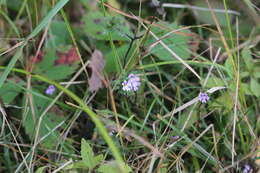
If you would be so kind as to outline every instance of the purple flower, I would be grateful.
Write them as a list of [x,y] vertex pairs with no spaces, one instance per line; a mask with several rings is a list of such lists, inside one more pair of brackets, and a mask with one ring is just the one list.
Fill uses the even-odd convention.
[[47,95],[52,95],[55,91],[56,89],[54,85],[49,85],[47,89],[46,88],[45,92]]
[[250,173],[252,169],[250,166],[251,165],[245,164],[247,165],[244,165],[243,173]]
[[208,97],[207,93],[205,93],[201,92],[198,97],[200,102],[205,103],[209,100],[209,95]]
[[141,84],[140,79],[140,77],[135,74],[129,74],[127,78],[127,80],[123,81],[122,84],[123,88],[122,86],[123,91],[137,91],[139,88]]

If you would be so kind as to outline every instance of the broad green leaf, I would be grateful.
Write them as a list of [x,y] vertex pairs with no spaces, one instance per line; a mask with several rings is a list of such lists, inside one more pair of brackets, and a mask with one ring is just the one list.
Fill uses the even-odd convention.
[[[43,138],[41,137],[47,136],[40,144],[44,145],[46,148],[50,148],[50,149],[57,145],[61,139],[59,138],[59,134],[57,130],[53,131],[53,129],[63,121],[65,120],[65,118],[57,115],[52,112],[48,112],[47,114],[42,117],[42,120],[39,127],[38,139]],[[33,100],[34,112],[33,114],[30,105],[28,110],[25,115],[24,113],[23,122],[23,126],[25,129],[26,134],[27,134],[33,142],[36,134],[36,130],[39,124],[39,122],[40,116],[50,103],[51,101],[45,99],[37,96],[33,95]]]
[[241,90],[243,90],[245,94],[250,95],[254,95],[250,88],[250,85],[247,83],[241,83]]
[[125,19],[121,16],[112,16],[108,14],[106,14],[105,18],[103,13],[99,11],[93,11],[95,12],[90,12],[86,14],[83,18],[84,26],[84,30],[89,36],[99,40],[109,40],[110,38],[109,34],[111,34],[113,40],[128,40],[126,34],[131,35],[132,35],[130,28],[128,24]]
[[8,8],[17,12],[18,12],[21,6],[23,1],[17,0],[7,0],[6,3],[6,4]]
[[83,160],[82,160],[72,163],[64,168],[66,169],[64,170],[75,169],[90,169],[88,167]]
[[[63,57],[61,55],[59,56],[57,51],[55,49],[51,48],[48,48],[43,52],[46,53],[43,57],[42,61],[34,65],[34,71],[35,73],[40,74],[47,77],[48,78],[54,80],[60,80],[65,79],[75,72],[78,67],[78,65],[76,62],[65,64],[60,64],[54,63],[59,59]],[[66,55],[70,56],[69,51],[70,53],[71,49],[68,50],[64,52],[64,58]]]
[[260,70],[258,66],[257,65],[254,69],[253,73],[253,77],[256,78],[260,78]]
[[[105,71],[108,72],[118,72],[120,71],[119,64],[117,61],[117,60],[114,55],[113,51],[108,52],[110,53],[104,54],[105,62]],[[126,44],[116,49],[118,55],[120,59],[120,60],[122,64],[125,60],[126,63],[129,58],[133,50],[133,47],[131,50],[129,54],[127,60],[125,56],[127,50],[129,46],[130,45]]]
[[[162,41],[180,57],[183,59],[187,59],[190,58],[190,52],[188,44],[188,41],[192,38],[190,37],[191,36],[173,33],[168,36],[162,39]],[[161,44],[157,44],[150,52],[152,54],[156,55],[160,60],[167,61],[173,60],[175,59]],[[175,23],[169,24],[165,23],[158,23],[166,25],[167,24],[167,28],[169,28],[169,30],[165,30],[157,27],[152,27],[152,31],[156,36],[160,38],[164,36],[166,34],[173,30],[179,29],[180,27]],[[156,41],[153,37],[149,37],[151,38],[147,41],[146,46],[150,46],[152,44],[156,42]],[[183,30],[182,32],[185,34],[186,33],[191,33],[187,30]]]
[[232,97],[229,92],[224,92],[226,93],[220,94],[222,95],[217,98],[217,100],[216,98],[212,104],[209,104],[209,105],[211,109],[222,108],[220,109],[224,108],[224,112],[222,113],[226,113],[232,110],[233,109],[234,101]]
[[250,75],[249,72],[245,71],[246,72],[242,72],[241,71],[240,76],[242,79],[249,76]]
[[258,79],[251,78],[250,83],[250,88],[252,92],[256,97],[260,97],[260,85],[257,80]]
[[[119,164],[118,166],[117,162],[113,161],[110,162],[102,165],[97,169],[98,172],[103,173],[122,173],[122,172],[119,168]],[[125,172],[131,172],[131,168],[127,166],[125,166]]]
[[49,34],[49,39],[47,39],[46,46],[46,48],[52,48],[52,49],[65,45],[71,44],[71,40],[69,34],[66,24],[64,22],[55,20],[51,23],[48,34]]
[[232,58],[228,58],[225,62],[224,66],[228,69],[230,70],[228,72],[230,77],[234,77],[235,75],[233,74],[235,74],[232,61]]
[[22,88],[21,87],[17,87],[18,84],[18,86],[22,86],[26,83],[20,79],[15,77],[16,78],[10,79],[8,79],[3,85],[0,89],[0,94],[1,98],[5,104],[10,104],[15,98],[22,90]]
[[[207,10],[193,10],[193,13],[196,19],[202,23],[210,24],[213,25],[217,25],[212,17],[211,12],[208,6],[207,1],[201,0],[197,0],[195,1],[194,2],[194,6],[201,7],[209,10],[205,11]],[[223,13],[218,12],[214,12],[215,15],[218,21],[221,26],[227,26],[228,24],[226,18],[226,14],[222,12]],[[212,8],[217,9],[221,9],[225,10],[224,6],[223,5],[222,1],[209,1]]]
[[83,161],[85,165],[86,166],[90,169],[93,169],[94,168],[103,160],[103,156],[102,155],[94,156],[94,154],[91,147],[90,146],[83,138],[81,141],[81,154]]

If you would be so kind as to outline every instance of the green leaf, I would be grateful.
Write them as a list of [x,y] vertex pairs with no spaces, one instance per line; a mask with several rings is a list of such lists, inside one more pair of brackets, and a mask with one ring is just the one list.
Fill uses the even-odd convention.
[[[75,72],[78,67],[78,64],[76,63],[64,64],[55,64],[55,61],[63,57],[59,57],[56,50],[52,48],[48,48],[43,52],[47,52],[46,53],[43,57],[43,59],[40,63],[36,63],[34,67],[35,67],[34,70],[35,73],[40,74],[47,77],[52,80],[60,80],[68,78],[69,76]],[[69,52],[71,50],[66,51],[69,57]]]
[[[59,116],[51,112],[46,113],[42,118],[42,120],[39,127],[38,139],[45,137],[41,144],[45,146],[46,148],[50,148],[51,149],[57,145],[61,139],[58,137],[60,136],[58,131],[56,130],[53,131],[56,127],[58,125],[63,121],[65,120],[65,118],[61,116]],[[23,126],[25,129],[26,134],[30,137],[31,141],[34,141],[37,129],[38,129],[39,122],[40,116],[44,111],[50,103],[51,101],[45,99],[37,96],[33,95],[33,112],[30,106],[26,114],[24,114],[23,121]],[[24,98],[24,104],[25,102],[25,96]],[[63,127],[65,126],[60,126]]]
[[246,66],[247,70],[248,72],[249,70],[249,72],[253,70],[254,66],[253,58],[252,58],[250,49],[248,49],[247,47],[243,49],[242,52],[242,57]]
[[94,168],[103,160],[103,156],[101,155],[99,155],[95,157],[91,147],[90,146],[83,138],[81,141],[81,155],[84,163],[89,169],[93,169]]
[[[180,57],[183,59],[187,59],[190,58],[190,52],[188,44],[188,41],[192,38],[189,36],[178,34],[172,33],[172,34],[162,39],[162,41]],[[160,60],[167,61],[174,60],[175,58],[167,51],[165,49],[161,44],[157,44],[150,52],[152,54],[156,55]],[[158,23],[161,24],[166,25],[169,30],[164,30],[160,28],[156,27],[152,27],[152,31],[158,38],[162,37],[170,31],[175,30],[181,28],[175,23],[170,24],[164,23]],[[146,46],[150,46],[152,44],[156,42],[156,41],[153,37],[147,41]],[[185,33],[191,33],[187,30],[181,32]]]
[[186,130],[187,129],[190,127],[199,120],[198,113],[195,109],[192,113],[192,115],[190,115],[191,109],[193,108],[189,108],[184,112],[183,112],[181,117],[180,115],[178,119],[178,123],[177,123],[179,128],[182,128],[186,122],[188,118],[189,118],[188,122],[186,126]]
[[128,24],[125,19],[121,16],[111,16],[110,14],[106,14],[105,18],[103,13],[99,11],[94,11],[87,13],[83,18],[84,26],[84,30],[89,36],[99,40],[110,40],[110,35],[108,34],[111,34],[113,40],[128,40],[128,39],[125,35],[125,34],[132,35],[130,28]]
[[251,78],[250,83],[250,88],[252,92],[256,97],[260,97],[260,85],[257,80],[258,79]]
[[49,31],[48,33],[50,38],[48,39],[47,40],[46,44],[46,48],[52,48],[52,49],[65,45],[71,44],[71,41],[67,27],[65,23],[66,22],[60,21],[55,20],[54,22],[53,20],[50,26]]
[[25,82],[18,78],[13,78],[15,79],[10,79],[6,81],[0,89],[0,94],[1,98],[5,104],[10,104],[15,98],[22,90],[22,88],[17,86],[22,86],[26,83]]
[[241,83],[241,90],[244,91],[245,94],[250,95],[254,95],[250,88],[250,85],[247,83]]
[[8,75],[11,71],[17,61],[22,55],[24,44],[23,46],[18,49],[18,50],[12,58],[8,65],[2,74],[0,78],[0,89],[4,83],[4,82],[6,79]]
[[[110,162],[102,165],[97,169],[98,172],[103,173],[122,173],[122,172],[119,168],[119,164],[118,166],[117,162],[113,161]],[[131,172],[131,168],[129,166],[125,166],[125,172]]]
[[228,58],[225,62],[224,67],[225,65],[226,69],[229,69],[228,73],[230,77],[235,76],[234,74],[235,74],[232,61],[232,58]]
[[[206,84],[206,87],[209,88],[215,87],[218,86],[225,86],[225,85],[224,81],[220,78],[213,76],[209,78]],[[203,84],[205,80],[204,78],[201,82],[201,84]]]
[[[120,69],[117,60],[114,56],[114,55],[113,51],[110,51],[110,52],[104,55],[105,59],[105,70],[107,73],[112,72],[120,72]],[[132,48],[130,51],[128,57],[128,59],[127,59],[124,60],[126,52],[129,46],[130,45],[126,44],[122,46],[116,49],[116,50],[121,62],[126,61],[127,63],[127,60],[128,60],[133,50]]]
[[[202,0],[197,0],[195,1],[194,2],[194,6],[201,7],[209,10],[205,11],[206,10],[193,10],[193,13],[196,19],[202,23],[210,24],[213,25],[217,25],[212,17],[211,12],[206,1]],[[228,24],[226,19],[226,15],[225,12],[219,13],[221,12],[214,12],[215,15],[218,21],[221,26],[227,26]],[[212,8],[217,9],[221,9],[225,10],[224,5],[223,7],[222,1],[209,1]]]
[[46,27],[51,20],[59,11],[59,10],[63,8],[69,0],[60,0],[44,18],[38,26],[37,24],[37,26],[30,34],[26,39],[29,40],[37,35],[42,29]]
[[44,169],[48,166],[45,166],[38,168],[35,173],[44,173]]
[[7,0],[6,3],[6,4],[8,8],[17,12],[18,12],[21,7],[22,3],[22,1],[18,0]]
[[211,105],[210,103],[209,105],[211,109],[222,108],[220,109],[224,108],[224,112],[222,113],[226,113],[232,110],[234,105],[234,101],[232,97],[231,95],[230,97],[230,93],[226,92],[222,94],[216,99],[214,101]]
[[260,71],[259,67],[255,67],[253,73],[253,77],[256,78],[260,78]]

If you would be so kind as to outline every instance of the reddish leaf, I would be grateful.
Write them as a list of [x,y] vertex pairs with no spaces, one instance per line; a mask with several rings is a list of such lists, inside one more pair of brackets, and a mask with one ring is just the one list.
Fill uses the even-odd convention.
[[33,57],[32,58],[32,63],[38,63],[42,61],[43,59],[43,52],[40,51],[38,55]]
[[104,59],[102,54],[99,50],[95,50],[92,55],[92,56],[90,60],[89,67],[91,68],[92,72],[90,79],[88,80],[89,84],[89,91],[92,92],[96,91],[101,88],[102,88],[102,80],[104,79],[102,73],[102,72],[104,68],[104,63],[105,65]]
[[64,52],[56,52],[56,54],[59,58],[56,60],[55,61],[55,65],[63,65],[61,64],[69,65],[80,60],[80,58],[77,53],[76,48],[71,48],[68,52],[62,53]]

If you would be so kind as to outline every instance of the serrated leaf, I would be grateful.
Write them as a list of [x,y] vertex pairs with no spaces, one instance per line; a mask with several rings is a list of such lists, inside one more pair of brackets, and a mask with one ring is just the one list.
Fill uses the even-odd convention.
[[75,72],[78,67],[77,61],[79,61],[79,58],[71,57],[76,55],[74,54],[76,53],[71,53],[72,48],[68,49],[68,50],[63,52],[62,54],[57,51],[53,48],[49,48],[45,50],[45,54],[46,53],[43,57],[42,61],[34,65],[34,72],[42,75],[52,80],[60,80],[65,79]]
[[[52,148],[57,144],[59,143],[60,137],[59,139],[59,134],[57,130],[53,131],[53,129],[63,121],[66,119],[62,116],[58,116],[50,111],[43,116],[40,126],[38,136],[39,140],[42,137],[46,136],[46,138],[40,143],[43,145],[47,148]],[[50,101],[40,97],[33,95],[33,99],[34,113],[32,113],[32,110],[30,106],[29,109],[23,118],[23,126],[25,129],[26,134],[30,137],[31,141],[34,141],[35,136],[37,127],[38,127],[40,116],[45,109],[46,109],[50,102]]]
[[84,31],[91,37],[101,40],[108,40],[110,39],[109,34],[111,34],[113,40],[128,40],[128,39],[125,35],[125,34],[132,35],[130,28],[125,19],[121,16],[111,16],[110,14],[106,14],[105,18],[103,13],[99,11],[93,11],[88,13],[83,17],[84,27]]
[[91,147],[90,146],[83,138],[81,141],[81,156],[86,167],[90,168],[88,169],[92,169],[94,168],[103,160],[103,156],[101,155],[99,155],[95,157]]
[[[187,59],[190,58],[190,52],[188,44],[188,42],[191,38],[191,37],[186,35],[176,34],[173,33],[162,40],[168,47],[174,51],[177,55],[183,59]],[[155,55],[161,60],[165,61],[169,61],[174,59],[172,55],[167,51],[165,49],[161,44],[158,44],[149,52]],[[169,28],[169,30],[164,30],[160,28],[156,27],[152,27],[152,29],[151,29],[154,34],[160,38],[161,37],[168,33],[169,33],[169,31],[178,29],[181,27],[174,23],[170,24],[164,23],[159,23],[162,24],[167,24],[167,28]],[[148,40],[146,46],[150,46],[152,44],[156,42],[157,41],[153,38],[152,38]],[[191,33],[187,30],[181,32],[185,33]]]
[[250,83],[250,87],[251,91],[256,97],[260,97],[260,85],[256,79],[252,78],[251,77]]

